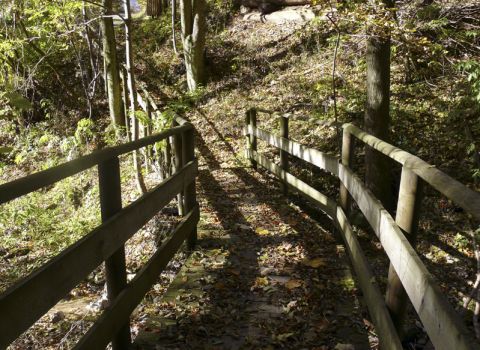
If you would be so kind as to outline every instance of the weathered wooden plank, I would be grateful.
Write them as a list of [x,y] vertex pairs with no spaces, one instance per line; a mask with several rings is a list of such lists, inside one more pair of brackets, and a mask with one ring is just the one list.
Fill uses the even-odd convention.
[[262,155],[255,152],[249,152],[249,155],[259,163],[262,166],[274,174],[288,185],[299,193],[315,203],[328,215],[334,219],[336,215],[336,202],[321,193],[291,174],[285,171]]
[[[395,221],[402,230],[413,247],[415,247],[415,243],[421,206],[423,181],[409,168],[403,167],[401,177]],[[388,276],[388,281],[386,295],[385,297],[387,306],[389,310],[397,330],[403,332],[403,322],[406,316],[407,302],[408,298],[398,275],[392,265],[390,264]]]
[[[354,153],[355,149],[354,144],[354,139],[351,134],[344,130],[343,132],[342,139],[341,161],[343,165],[352,168],[352,164],[354,157]],[[339,197],[339,201],[340,205],[346,214],[349,215],[350,208],[351,204],[351,199],[345,186],[340,181]]]
[[428,271],[404,235],[391,216],[355,174],[348,168],[339,164],[339,178],[348,190],[369,222],[380,241],[403,285],[429,336],[436,349],[471,349],[478,348],[478,344],[462,322],[452,307],[443,296],[433,277]]
[[[285,139],[289,139],[289,120],[288,116],[284,115],[279,118],[280,126],[280,134],[279,136]],[[288,159],[288,152],[285,151],[280,149],[280,154],[279,152],[280,160],[280,166],[284,171],[288,172],[289,168]],[[288,195],[288,186],[282,182],[281,187],[282,191],[285,196]]]
[[418,176],[437,190],[460,206],[479,221],[480,219],[480,193],[473,191],[458,181],[452,178],[433,166],[419,158],[363,131],[352,124],[346,124],[342,127],[350,133],[366,144],[414,171]]
[[[117,156],[103,163],[99,164],[98,168],[100,203],[102,223],[107,222],[111,217],[120,212],[122,208],[120,164]],[[107,286],[108,301],[113,301],[116,297],[127,284],[126,262],[124,244],[119,249],[110,256],[105,262],[105,271]],[[113,335],[112,346],[112,350],[126,350],[131,342],[130,324],[127,322],[118,333]]]
[[253,128],[250,126],[244,131],[248,134],[252,134],[265,141],[269,144],[285,151],[294,156],[299,158],[333,174],[338,176],[338,165],[339,161],[337,157],[336,157],[302,145],[300,143],[277,136],[258,128]]
[[103,149],[71,161],[46,170],[22,178],[2,185],[0,185],[0,205],[11,200],[55,183],[56,182],[78,173],[114,157],[124,154],[155,143],[174,135],[180,134],[184,131],[189,130],[193,128],[192,124],[186,123],[185,124],[166,130],[151,136],[117,146]]
[[136,307],[141,301],[145,295],[158,278],[159,275],[177,251],[186,238],[191,234],[192,230],[194,230],[199,219],[199,211],[198,206],[195,206],[182,221],[177,227],[171,238],[160,247],[141,270],[109,307],[105,311],[80,341],[76,345],[73,349],[104,349],[110,341],[111,335],[116,333],[122,326]]
[[[254,130],[256,129],[257,121],[257,113],[256,109],[252,108],[246,113],[249,113],[249,122],[248,127]],[[254,133],[250,133],[249,135],[250,139],[250,149],[253,153],[257,151],[257,137]],[[253,160],[251,160],[251,166],[255,169],[257,169],[257,163]]]
[[[195,136],[194,131],[192,128],[191,130],[185,131],[182,135],[182,159],[183,163],[192,161],[195,157]],[[197,205],[196,196],[196,184],[194,178],[193,181],[184,183],[184,208],[186,212],[190,212],[193,207]],[[195,227],[190,234],[188,238],[188,249],[193,250],[197,240],[197,231]]]
[[0,348],[4,348],[30,326],[68,293],[74,287],[102,262],[109,257],[122,246],[124,242],[128,239],[173,198],[178,192],[182,191],[185,183],[191,183],[198,173],[197,160],[188,164],[180,171],[160,184],[156,188],[125,208],[86,236],[68,248],[41,267],[33,272],[20,282],[15,284],[0,295],[0,323],[2,327],[0,335]]
[[380,345],[382,349],[393,349],[403,350],[402,345],[382,295],[369,266],[368,262],[345,214],[342,208],[338,206],[336,210],[335,222],[341,234],[345,244],[359,283],[371,317],[380,340]]

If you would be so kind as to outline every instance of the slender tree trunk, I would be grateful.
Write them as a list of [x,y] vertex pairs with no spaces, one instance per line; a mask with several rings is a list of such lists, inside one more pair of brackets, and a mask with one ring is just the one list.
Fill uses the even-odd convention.
[[[366,131],[377,137],[388,142],[389,138],[390,117],[389,113],[390,105],[390,36],[381,36],[373,35],[369,37],[367,44],[367,103],[364,121]],[[391,165],[389,160],[384,156],[370,147],[366,146],[365,156],[366,168],[366,184],[389,211],[393,210],[393,201],[391,187]],[[387,7],[393,7],[393,1],[387,0],[383,0]]]
[[182,33],[182,39],[184,50],[185,62],[187,77],[188,90],[192,91],[196,89],[205,82],[205,69],[204,54],[206,30],[205,8],[206,4],[205,0],[180,0],[181,21]]
[[176,55],[178,56],[178,51],[176,43],[176,32],[175,28],[176,16],[176,9],[177,5],[176,4],[176,0],[171,0],[171,19],[172,37],[173,49]]
[[[103,53],[105,62],[106,86],[107,90],[110,114],[112,121],[115,125],[125,127],[125,119],[124,112],[122,107],[121,92],[118,62],[116,48],[116,43],[113,23],[113,19],[110,17],[104,17],[102,21]],[[104,16],[110,16],[113,14],[112,7],[112,0],[103,0],[102,3],[104,10]]]
[[[124,0],[125,32],[126,36],[125,40],[126,52],[126,66],[128,83],[130,106],[130,112],[132,124],[132,140],[138,140],[139,136],[139,122],[135,115],[135,112],[137,108],[137,104],[135,80],[132,69],[133,65],[133,57],[131,35],[131,13],[129,0]],[[146,193],[147,191],[141,171],[141,166],[139,162],[139,152],[137,150],[133,152],[133,159],[136,181],[138,190],[142,193]]]

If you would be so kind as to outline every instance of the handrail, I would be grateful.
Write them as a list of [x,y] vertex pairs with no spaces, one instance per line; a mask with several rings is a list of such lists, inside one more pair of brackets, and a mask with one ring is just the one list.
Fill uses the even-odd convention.
[[[14,199],[55,183],[94,166],[98,166],[100,201],[102,224],[75,243],[0,294],[0,323],[2,327],[0,334],[0,349],[7,346],[57,303],[92,271],[105,260],[108,297],[110,305],[76,347],[83,349],[99,348],[111,342],[114,350],[126,348],[130,342],[129,316],[178,249],[183,241],[188,238],[188,248],[193,250],[196,240],[196,228],[199,218],[199,211],[196,199],[195,179],[198,174],[198,164],[194,152],[194,130],[192,124],[175,114],[171,128],[153,135],[148,135],[138,140],[96,151],[90,154],[46,170],[0,185],[0,205]],[[170,137],[174,144],[175,172],[154,188],[126,207],[122,209],[120,167],[119,156],[167,139],[167,153],[173,150],[169,147]],[[154,254],[144,267],[131,282],[127,284],[124,243],[175,197],[178,201],[179,212],[184,218],[167,241]],[[145,90],[146,102],[142,107],[148,113],[151,105],[158,114],[158,107]],[[138,92],[138,98],[143,99]]]
[[344,130],[371,147],[410,169],[421,178],[437,190],[460,206],[475,218],[480,221],[480,194],[470,189],[458,181],[449,176],[435,167],[429,164],[418,157],[407,152],[363,131],[352,124],[345,124],[343,127]]
[[[350,124],[344,125],[344,149],[342,153],[342,164],[339,159],[285,138],[275,135],[256,127],[256,109],[247,110],[245,133],[247,149],[246,155],[253,165],[259,164],[280,178],[282,182],[320,206],[323,211],[332,218],[343,237],[359,279],[359,283],[366,296],[368,308],[379,333],[381,344],[388,349],[401,348],[395,328],[397,324],[393,327],[391,315],[396,316],[394,309],[387,309],[385,300],[381,297],[377,286],[365,280],[364,274],[370,274],[364,255],[351,229],[344,211],[348,207],[341,198],[341,206],[286,171],[266,158],[257,152],[257,137],[267,143],[333,174],[340,179],[341,183],[354,199],[374,230],[388,256],[401,284],[405,289],[436,348],[441,349],[472,349],[476,347],[474,338],[461,321],[452,306],[447,302],[434,280],[405,236],[404,232],[413,234],[415,223],[418,219],[415,208],[411,209],[405,207],[415,205],[419,194],[413,186],[417,184],[409,173],[412,171],[436,188],[441,183],[445,186],[450,184],[470,199],[473,203],[466,203],[456,196],[451,198],[451,192],[443,188],[439,191],[459,203],[469,212],[476,210],[480,195],[438,170],[429,165],[421,159],[371,136]],[[349,132],[366,143],[401,163],[404,167],[402,178],[396,222],[348,166],[351,144]],[[288,128],[288,123],[283,123],[283,127]],[[288,135],[288,130],[280,132]],[[473,217],[479,217],[477,211]]]
[[166,180],[136,201],[129,205],[84,237],[66,249],[29,275],[21,281],[13,285],[0,295],[0,324],[2,324],[2,335],[0,339],[0,348],[6,345],[17,337],[68,293],[74,287],[99,265],[119,249],[125,242],[157,213],[159,209],[168,204],[175,195],[183,189],[185,183],[189,183],[194,180],[197,173],[197,162],[193,161],[185,165],[183,169]]
[[6,202],[55,183],[61,180],[76,174],[101,163],[107,160],[155,143],[165,139],[171,136],[178,135],[188,130],[194,129],[188,122],[181,125],[141,139],[116,146],[102,149],[68,162],[40,172],[0,185],[0,205]]

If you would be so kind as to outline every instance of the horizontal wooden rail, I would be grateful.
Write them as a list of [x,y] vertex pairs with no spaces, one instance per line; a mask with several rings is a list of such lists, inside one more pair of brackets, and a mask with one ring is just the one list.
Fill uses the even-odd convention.
[[293,175],[285,171],[262,155],[254,151],[254,152],[247,151],[250,157],[251,157],[262,166],[274,174],[283,181],[290,187],[306,198],[313,201],[316,204],[328,215],[334,219],[336,216],[336,207],[337,205],[335,201],[329,198]]
[[188,123],[184,124],[141,139],[113,147],[105,148],[101,150],[95,151],[90,154],[60,165],[22,178],[2,185],[0,185],[0,205],[11,200],[53,184],[61,180],[76,174],[110,159],[133,151],[138,149],[155,143],[174,135],[178,135],[194,127]]
[[20,282],[11,287],[0,295],[0,322],[2,326],[0,340],[0,348],[4,348],[51,308],[92,271],[116,251],[137,231],[155,215],[160,209],[171,201],[185,186],[193,181],[199,172],[196,159],[187,164],[179,171],[133,203],[123,209],[89,234],[68,248],[44,265],[33,272]]
[[354,173],[351,169],[340,164],[339,173],[339,178],[356,202],[376,234],[398,275],[434,346],[438,349],[475,349],[473,338],[459,318],[455,311],[441,293],[433,277],[428,271],[403,233],[389,213],[385,210],[380,202]]
[[[309,148],[290,140],[273,135],[250,124],[245,128],[245,136],[254,135],[270,144],[335,175],[340,179],[341,183],[354,199],[377,235],[413,305],[423,323],[432,342],[437,349],[474,349],[478,346],[472,335],[460,319],[455,311],[442,294],[433,277],[428,271],[398,225],[386,210],[348,166],[341,164],[337,158]],[[247,156],[274,174],[281,180],[302,195],[316,203],[327,215],[331,216],[341,232],[358,276],[359,283],[365,295],[371,315],[379,332],[380,340],[386,349],[401,348],[398,342],[391,339],[398,339],[397,332],[378,289],[371,286],[371,271],[342,208],[338,207],[335,202],[287,172],[257,152],[250,144],[247,148]],[[474,201],[467,211],[476,210],[477,201],[480,195],[464,186],[418,158],[367,134],[350,125],[345,125],[344,137],[348,132],[409,168],[434,187],[449,184]],[[457,198],[456,202],[466,209],[464,201],[455,194]],[[440,191],[452,199],[450,191],[443,188]]]
[[254,128],[250,125],[245,130],[245,134],[254,135],[260,139],[267,142],[270,145],[281,149],[290,154],[331,173],[332,174],[338,176],[338,167],[339,161],[337,157],[333,156],[305,146],[297,142],[281,137],[277,136],[258,128]]
[[155,253],[141,270],[105,311],[85,335],[77,344],[74,349],[104,349],[110,341],[111,335],[117,333],[128,318],[135,308],[142,300],[144,296],[155,282],[160,274],[185,240],[195,227],[199,219],[198,204],[188,213],[177,227],[171,236]]
[[449,176],[435,167],[429,164],[418,157],[400,149],[382,140],[363,131],[352,124],[344,124],[343,129],[353,135],[358,139],[397,162],[411,169],[412,171],[438,191],[460,206],[475,218],[480,221],[480,194],[470,189],[458,181]]
[[378,332],[382,348],[387,349],[402,349],[401,343],[394,326],[383,298],[369,266],[365,256],[362,251],[358,241],[342,209],[337,206],[336,202],[289,173],[284,171],[278,166],[262,155],[255,152],[248,153],[257,163],[271,172],[281,179],[300,194],[319,206],[325,213],[331,217],[340,231],[345,242],[362,290],[367,303],[368,308]]

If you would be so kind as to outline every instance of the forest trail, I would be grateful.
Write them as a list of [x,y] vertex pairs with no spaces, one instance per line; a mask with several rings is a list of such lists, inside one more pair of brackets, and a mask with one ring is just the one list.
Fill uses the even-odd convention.
[[[197,199],[200,205],[201,218],[199,223],[197,248],[188,259],[153,312],[148,313],[135,343],[140,349],[273,349],[279,348],[302,349],[370,349],[368,330],[364,323],[365,310],[358,298],[360,293],[352,279],[351,272],[343,245],[334,233],[331,221],[319,212],[314,219],[282,195],[277,182],[265,172],[249,168],[243,155],[244,139],[242,135],[243,113],[248,104],[256,100],[260,91],[272,102],[276,100],[268,74],[273,68],[285,73],[284,67],[276,68],[272,64],[278,56],[292,55],[301,40],[294,35],[299,26],[263,24],[237,19],[228,27],[226,36],[230,50],[222,53],[220,61],[212,63],[218,68],[231,65],[231,57],[238,57],[238,69],[227,78],[210,84],[215,94],[188,116],[196,130],[196,155],[199,160],[199,175],[197,181]],[[294,69],[302,70],[303,63]]]
[[186,262],[169,288],[154,314],[150,314],[135,343],[140,349],[272,349],[281,347],[295,349],[358,349],[369,348],[368,336],[363,320],[364,308],[360,307],[355,286],[343,247],[328,228],[332,224],[321,225],[282,195],[273,178],[244,166],[232,145],[204,115],[198,113],[196,118],[191,119],[197,130],[197,155],[199,159],[198,198],[201,213],[198,246]]

